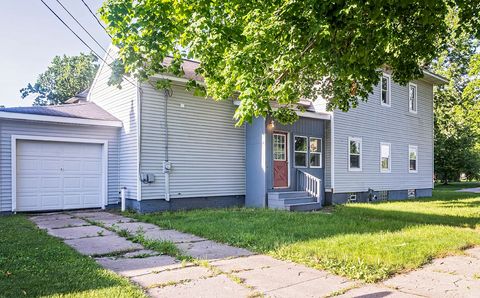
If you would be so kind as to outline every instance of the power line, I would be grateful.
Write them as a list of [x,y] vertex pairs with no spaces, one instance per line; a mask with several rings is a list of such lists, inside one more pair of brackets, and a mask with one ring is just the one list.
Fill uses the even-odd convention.
[[91,15],[95,18],[97,22],[104,30],[109,37],[112,38],[112,37],[108,32],[105,27],[98,18],[95,14],[91,9],[87,3],[83,0],[81,0],[82,2],[89,11]]
[[[70,28],[68,24],[66,24],[63,20],[48,4],[43,1],[45,0],[40,0],[50,11],[51,13],[55,15],[58,20],[62,22],[64,26],[66,26],[69,30],[71,32],[88,48],[101,60],[109,67],[113,70],[112,66],[104,59],[83,40],[74,30]],[[138,88],[139,88],[136,84],[130,81],[127,77],[123,76],[124,79],[134,86]]]
[[56,0],[56,1],[70,16],[70,17],[74,19],[75,21],[83,30],[101,49],[108,54],[107,50],[92,36],[89,32],[73,15],[61,2],[60,0]]

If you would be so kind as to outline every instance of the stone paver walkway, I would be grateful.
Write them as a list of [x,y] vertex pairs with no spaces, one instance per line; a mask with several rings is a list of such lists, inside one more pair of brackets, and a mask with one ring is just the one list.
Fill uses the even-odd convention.
[[[480,297],[480,248],[467,250],[465,256],[455,256],[437,260],[419,270],[394,277],[382,283],[365,285],[332,274],[293,263],[279,260],[263,255],[256,255],[247,250],[218,243],[196,236],[172,230],[162,229],[154,225],[140,222],[118,215],[102,211],[51,213],[31,217],[30,219],[53,236],[61,238],[64,242],[83,254],[94,257],[101,266],[129,279],[143,288],[152,297],[317,297],[337,295],[341,297]],[[132,242],[113,231],[124,230],[131,234],[140,233],[147,239],[158,240],[166,240],[172,242],[186,255],[191,256],[200,261],[182,262],[171,256],[163,255]]]

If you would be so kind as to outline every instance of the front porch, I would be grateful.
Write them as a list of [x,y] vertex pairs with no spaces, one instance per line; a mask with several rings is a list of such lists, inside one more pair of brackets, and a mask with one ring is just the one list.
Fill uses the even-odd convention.
[[247,148],[246,157],[247,187],[245,203],[247,207],[264,207],[294,211],[304,211],[317,210],[321,208],[325,199],[324,171],[325,159],[325,143],[324,139],[325,123],[327,119],[301,117],[297,122],[291,125],[282,125],[269,118],[258,118],[246,128]]

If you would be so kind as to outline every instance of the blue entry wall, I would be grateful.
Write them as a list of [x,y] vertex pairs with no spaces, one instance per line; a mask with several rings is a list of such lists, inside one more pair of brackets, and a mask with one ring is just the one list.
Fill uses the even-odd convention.
[[246,186],[245,207],[266,207],[266,156],[265,151],[266,135],[266,123],[265,118],[260,117],[253,120],[251,124],[246,124]]
[[[266,131],[266,167],[265,171],[266,175],[266,182],[267,192],[278,191],[291,191],[296,190],[296,176],[297,168],[294,167],[294,135],[321,138],[322,140],[322,168],[300,168],[304,171],[322,179],[322,198],[324,198],[324,178],[325,156],[325,140],[324,136],[325,120],[306,118],[301,117],[298,121],[291,125],[283,125],[275,121],[273,129],[271,125],[271,119],[267,118],[265,122],[266,126],[265,133]],[[273,131],[281,131],[289,133],[288,140],[289,143],[288,148],[290,179],[289,188],[273,189],[273,153],[272,149],[273,135]]]

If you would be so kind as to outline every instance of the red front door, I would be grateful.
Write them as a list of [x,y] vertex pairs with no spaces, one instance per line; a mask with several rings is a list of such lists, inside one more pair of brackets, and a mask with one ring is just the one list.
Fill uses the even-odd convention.
[[287,133],[281,132],[274,132],[273,135],[273,186],[277,188],[284,187],[288,187],[288,150],[287,141],[288,137]]

